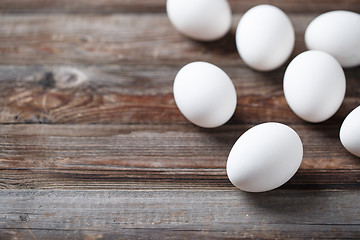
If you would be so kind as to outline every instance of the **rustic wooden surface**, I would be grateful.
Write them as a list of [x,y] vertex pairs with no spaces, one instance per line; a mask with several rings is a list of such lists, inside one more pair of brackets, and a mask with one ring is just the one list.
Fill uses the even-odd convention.
[[[344,103],[334,117],[321,124],[307,124],[294,115],[286,104],[282,89],[282,77],[286,66],[268,73],[255,72],[244,66],[236,51],[234,36],[236,25],[244,11],[257,4],[267,2],[277,5],[288,13],[295,27],[297,40],[293,56],[305,50],[303,37],[307,24],[320,13],[336,9],[344,9],[360,12],[360,0],[230,1],[234,13],[232,30],[225,38],[212,43],[203,43],[190,40],[178,34],[170,24],[165,13],[165,0],[103,0],[0,0],[0,230],[0,239],[222,239],[227,238],[360,239],[360,160],[344,150],[338,138],[338,131],[344,117],[360,103],[360,67],[345,70],[347,81],[347,91]],[[298,132],[304,143],[304,159],[299,171],[290,181],[278,189],[265,193],[251,194],[235,189],[227,179],[225,171],[226,158],[233,144],[242,133],[252,126],[267,121],[277,121],[290,125]],[[238,94],[238,105],[234,117],[224,126],[214,129],[201,129],[187,122],[176,108],[172,94],[172,82],[181,65],[197,60],[209,61],[223,68],[233,80]]]

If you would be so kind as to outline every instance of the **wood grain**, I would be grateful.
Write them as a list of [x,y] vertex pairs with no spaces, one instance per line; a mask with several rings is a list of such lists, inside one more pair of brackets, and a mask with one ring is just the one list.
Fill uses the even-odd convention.
[[[282,80],[285,67],[270,73],[255,72],[244,66],[237,53],[232,34],[215,43],[201,43],[188,40],[177,33],[169,23],[165,15],[146,14],[142,15],[88,16],[77,15],[69,16],[60,14],[55,16],[39,15],[4,15],[0,31],[0,38],[4,39],[0,51],[3,56],[0,61],[5,66],[0,66],[0,93],[2,97],[0,113],[0,122],[8,123],[97,123],[186,124],[187,122],[180,114],[175,105],[172,94],[172,85],[174,77],[179,69],[188,62],[199,60],[209,61],[222,67],[232,78],[238,93],[238,107],[232,123],[256,123],[260,121],[281,121],[287,123],[301,123],[300,119],[290,112],[283,96],[282,87]],[[344,104],[336,118],[337,125],[353,108],[359,105],[360,87],[360,67],[346,71],[349,89]],[[291,15],[299,40],[293,55],[305,50],[302,34],[314,15]],[[234,16],[234,22],[241,16]]]
[[[0,66],[0,123],[70,123],[143,124],[190,124],[180,113],[175,104],[172,91],[173,80],[177,72],[182,67],[177,65],[142,65],[125,64],[118,66],[88,67],[68,67]],[[284,69],[265,74],[252,71],[248,69],[239,67],[222,67],[233,80],[238,94],[238,102],[236,111],[229,124],[248,123],[254,124],[266,121],[277,121],[292,124],[300,124],[304,122],[293,114],[287,104],[282,91],[282,79]],[[356,68],[346,71],[348,88],[345,100],[338,113],[328,122],[338,128],[345,117],[350,111],[360,104],[360,81],[358,81],[360,74],[360,68]]]
[[[232,146],[237,139],[251,125],[224,126],[220,128],[211,130],[205,130],[190,126],[162,125],[158,126],[148,125],[3,125],[0,131],[0,146],[2,150],[0,154],[0,188],[7,189],[26,189],[30,188],[45,189],[177,189],[235,189],[227,179],[225,168],[227,157]],[[314,127],[299,125],[291,125],[300,135],[304,143],[305,155],[299,173],[283,188],[288,189],[360,189],[360,164],[359,160],[344,150],[338,139],[338,133],[331,124]]]
[[278,190],[255,195],[237,191],[212,190],[192,191],[79,191],[36,191],[32,190],[20,191],[6,190],[0,206],[0,237],[16,239],[62,239],[66,238],[77,239],[180,239],[193,239],[258,238],[267,239],[277,238],[306,239],[310,238],[323,239],[340,238],[359,239],[360,213],[359,208],[348,203],[358,200],[358,194],[348,191],[286,191]]
[[[182,36],[170,24],[165,12],[165,0],[76,0],[0,0],[0,239],[12,240],[27,239],[227,239],[360,239],[360,160],[343,149],[338,137],[340,125],[347,114],[360,104],[360,67],[345,70],[347,81],[346,97],[339,111],[329,120],[320,124],[309,124],[296,117],[287,106],[282,89],[282,79],[287,63],[278,70],[265,73],[253,71],[246,67],[238,55],[234,39],[236,26],[244,11],[259,3],[272,3],[288,13],[296,32],[296,46],[291,58],[305,50],[304,31],[312,19],[323,12],[338,9],[360,12],[360,0],[336,0],[252,1],[229,0],[234,13],[231,32],[221,40],[210,43],[195,42]],[[273,191],[257,194],[249,194],[236,189],[228,180],[225,169],[226,160],[233,143],[249,128],[265,121],[278,121],[289,125],[299,133],[304,145],[304,159],[298,172],[288,183]],[[224,126],[214,129],[202,129],[191,124],[181,115],[174,102],[172,91],[173,80],[179,69],[188,62],[201,60],[211,62],[221,67],[233,79],[238,95],[237,109],[232,119]]]
[[[104,0],[100,1],[94,0],[79,0],[75,1],[67,0],[38,0],[34,1],[30,0],[2,0],[0,3],[0,11],[8,13],[17,12],[26,13],[30,12],[43,13],[57,13],[61,12],[74,13],[103,13],[134,12],[164,12],[165,8],[166,0],[148,0],[144,1],[114,0]],[[322,12],[341,9],[355,11],[360,11],[360,0],[294,0],[290,1],[276,0],[229,0],[233,12],[243,12],[256,5],[261,4],[271,4],[279,7],[287,12],[298,12],[302,13],[307,12]]]
[[[56,64],[71,65],[102,65],[130,63],[137,64],[172,64],[183,65],[189,62],[201,60],[208,61],[223,65],[230,65],[238,67],[244,67],[236,49],[234,37],[237,24],[243,14],[234,14],[232,28],[228,35],[219,41],[208,43],[193,41],[179,34],[170,23],[166,14],[145,14],[113,14],[109,15],[87,14],[78,14],[74,15],[64,14],[47,15],[43,14],[1,14],[0,37],[2,43],[0,50],[1,55],[0,64],[5,65],[36,65],[43,64],[52,65]],[[303,34],[307,26],[317,14],[291,14],[290,17],[295,27],[298,42],[294,54],[300,53],[305,50]]]

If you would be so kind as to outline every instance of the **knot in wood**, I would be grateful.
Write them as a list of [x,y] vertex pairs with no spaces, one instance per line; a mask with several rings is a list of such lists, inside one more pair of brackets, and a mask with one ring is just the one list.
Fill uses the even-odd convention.
[[74,88],[79,86],[83,84],[88,80],[86,75],[84,73],[77,69],[72,67],[62,67],[54,69],[53,68],[52,75],[53,81],[54,81],[57,88]]
[[19,218],[20,222],[26,222],[30,220],[30,218],[28,214],[26,213],[24,213],[20,215],[19,214]]

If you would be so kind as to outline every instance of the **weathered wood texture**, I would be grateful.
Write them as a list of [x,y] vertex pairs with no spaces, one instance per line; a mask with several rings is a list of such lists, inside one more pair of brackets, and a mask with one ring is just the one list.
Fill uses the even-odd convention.
[[[1,74],[0,79],[0,123],[77,123],[154,124],[190,124],[179,112],[173,99],[172,86],[175,75],[181,66],[163,65],[142,65],[125,64],[116,66],[96,67],[98,66],[72,68],[66,67],[38,67],[28,66],[0,67]],[[286,123],[296,123],[300,124],[304,122],[292,113],[285,100],[282,88],[282,81],[283,69],[268,73],[257,73],[243,67],[224,66],[223,68],[232,78],[238,93],[238,102],[236,111],[229,124],[248,123],[257,123],[267,121],[278,121]],[[347,114],[359,104],[360,88],[360,67],[346,71],[347,79],[347,91],[345,100],[338,113],[328,122],[337,127]]]
[[[88,14],[4,14],[0,15],[0,39],[2,39],[0,65],[34,65],[43,64],[52,65],[56,64],[83,65],[102,65],[131,63],[136,64],[146,63],[154,66],[161,64],[171,64],[182,65],[187,62],[198,60],[204,60],[218,63],[223,66],[228,65],[239,67],[245,67],[236,50],[234,37],[237,24],[242,15],[234,14],[232,28],[228,35],[222,39],[215,42],[207,43],[193,41],[179,34],[170,23],[165,13],[157,14],[144,13],[142,14],[112,14],[108,15]],[[307,26],[317,14],[291,14],[290,16],[296,30],[297,42],[294,55],[305,50],[303,35]]]
[[[323,124],[307,124],[294,115],[286,104],[282,89],[282,79],[286,64],[278,70],[267,73],[254,72],[243,64],[236,51],[234,36],[236,25],[245,10],[261,2],[230,0],[234,14],[231,32],[221,40],[211,43],[203,43],[190,40],[176,32],[165,15],[165,0],[101,0],[51,0],[0,0],[0,239],[218,239],[231,238],[360,239],[360,160],[344,150],[338,138],[339,128],[344,117],[360,103],[360,67],[345,70],[347,81],[346,98],[338,113]],[[281,188],[263,194],[248,194],[235,189],[226,177],[225,166],[227,156],[235,140],[252,125],[267,121],[278,121],[288,124],[298,132],[304,143],[304,159],[298,173]],[[238,93],[238,104],[234,117],[224,126],[214,129],[201,129],[187,122],[176,107],[172,94],[173,79],[178,70],[187,63],[198,60],[209,61],[223,68],[233,80]],[[337,9],[344,9],[360,12],[360,1],[300,0],[288,1],[260,1],[273,3],[288,12],[296,32],[296,46],[292,57],[305,50],[303,36],[308,23],[321,12]]]
[[[107,13],[130,12],[164,12],[166,0],[149,0],[143,1],[121,0],[75,0],[77,1],[69,0],[2,0],[0,3],[0,10],[3,12],[37,12],[41,13],[58,12],[82,13],[86,12],[91,13]],[[277,6],[288,12],[298,12],[302,13],[307,12],[318,12],[342,9],[345,10],[360,11],[360,0],[293,0],[289,1],[279,0],[229,0],[233,12],[243,12],[256,5],[261,4],[272,4]]]
[[[235,26],[241,15],[235,15],[232,32],[222,40],[212,43],[202,43],[189,40],[177,33],[170,24],[165,14],[156,15],[152,14],[139,15],[135,14],[102,16],[72,15],[15,15],[3,15],[0,27],[0,39],[4,39],[1,46],[0,71],[0,92],[2,99],[0,103],[0,122],[7,123],[154,123],[187,123],[176,108],[172,94],[172,85],[175,74],[183,65],[191,61],[203,60],[217,64],[225,70],[233,80],[238,92],[238,107],[232,122],[239,123],[257,123],[261,121],[280,121],[288,123],[303,122],[289,111],[282,92],[282,79],[285,67],[270,73],[258,73],[247,68],[240,59],[236,50],[234,39]],[[348,86],[347,95],[339,114],[334,117],[339,122],[348,112],[359,104],[360,88],[360,68],[346,70]],[[290,16],[294,24],[298,39],[293,56],[305,50],[303,35],[307,25],[315,15],[297,14]]]
[[360,215],[360,209],[354,207],[353,201],[358,201],[358,194],[350,191],[283,191],[279,190],[255,195],[237,191],[213,190],[191,191],[105,191],[8,191],[3,192],[4,196],[0,205],[0,236],[4,239],[63,239],[67,236],[73,239],[191,239],[258,238],[270,239],[281,238],[302,239],[306,238],[321,239],[337,239],[341,238],[354,239],[359,239]]
[[[7,189],[110,189],[218,189],[235,189],[227,179],[225,171],[226,158],[234,142],[251,125],[224,126],[217,129],[205,130],[190,126],[154,125],[5,125],[0,128],[0,146],[2,151],[0,155],[0,188]],[[360,161],[346,152],[341,145],[337,137],[338,133],[332,125],[313,126],[291,125],[303,139],[305,152],[304,159],[299,172],[284,188],[289,189],[307,189],[311,190],[338,189],[353,189],[358,190],[360,186]]]

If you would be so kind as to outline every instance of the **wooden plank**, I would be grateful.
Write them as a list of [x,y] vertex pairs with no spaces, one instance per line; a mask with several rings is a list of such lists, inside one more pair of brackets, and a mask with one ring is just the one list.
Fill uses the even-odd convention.
[[[227,156],[234,142],[251,125],[242,125],[226,126],[216,129],[205,130],[191,126],[161,125],[3,125],[0,130],[0,189],[26,189],[30,188],[47,189],[228,189],[235,189],[228,181],[225,170]],[[289,183],[285,185],[283,189],[360,189],[360,166],[357,158],[348,153],[341,145],[338,139],[338,134],[332,125],[310,126],[292,125],[302,138],[305,152],[304,159],[299,172]]]
[[[144,64],[122,64],[96,67],[92,66],[59,67],[47,66],[42,67],[32,66],[0,66],[0,123],[73,123],[152,124],[190,124],[180,113],[175,104],[172,91],[173,80],[181,65],[163,64],[156,65]],[[287,104],[282,91],[282,81],[284,68],[268,73],[259,73],[244,67],[220,65],[227,72],[234,82],[238,95],[238,102],[236,111],[229,124],[247,123],[252,124],[268,121],[278,121],[290,124],[303,124],[302,120],[293,114]],[[346,70],[347,82],[347,91],[345,100],[339,111],[329,122],[338,128],[345,117],[349,112],[360,104],[360,67]]]
[[133,239],[193,239],[258,238],[270,239],[277,238],[301,239],[308,238],[324,239],[337,238],[358,239],[360,235],[360,211],[358,197],[359,191],[292,191],[278,190],[255,195],[237,191],[113,191],[39,191],[35,190],[17,191],[1,191],[0,200],[0,237],[10,239],[112,239],[116,238]]
[[[227,190],[238,191],[229,181],[224,169],[206,169],[158,168],[153,168],[149,169],[137,167],[132,168],[118,167],[119,170],[89,170],[85,169],[73,170],[46,168],[43,169],[14,167],[14,169],[0,169],[0,189],[33,189],[72,190],[76,189],[87,190],[150,190],[164,190],[168,189],[175,190]],[[283,190],[313,190],[320,191],[343,190],[352,190],[357,191],[360,187],[359,179],[360,173],[359,169],[351,170],[306,170],[300,169],[296,175],[288,182],[279,188]]]
[[[60,14],[51,15],[37,14],[1,14],[0,37],[2,43],[0,47],[0,65],[40,65],[44,64],[51,65],[57,64],[62,65],[102,65],[132,63],[141,64],[179,64],[183,65],[189,62],[202,60],[224,65],[230,65],[238,67],[245,67],[237,52],[235,44],[235,29],[242,14],[234,15],[231,31],[227,36],[218,41],[208,43],[193,41],[179,34],[170,23],[166,14],[129,14],[95,15],[80,14],[76,15]],[[294,55],[305,50],[303,35],[307,26],[316,15],[312,14],[291,14],[290,17],[295,26],[297,43]]]
[[[100,1],[96,0],[79,0],[75,1],[67,0],[39,0],[35,1],[31,0],[2,0],[0,3],[0,11],[8,13],[14,12],[29,13],[27,12],[46,13],[57,13],[61,12],[74,13],[107,13],[130,12],[164,12],[165,8],[166,0],[128,1],[130,0],[104,0]],[[229,0],[233,13],[243,12],[256,5],[265,3],[277,6],[287,12],[322,12],[341,9],[343,10],[360,11],[360,2],[356,0],[295,0],[291,1],[275,0]]]
[[[216,63],[226,71],[233,80],[238,91],[238,107],[232,123],[252,123],[261,121],[281,121],[289,123],[298,123],[302,121],[290,112],[283,96],[281,81],[285,67],[270,73],[260,73],[252,71],[243,65],[236,51],[232,34],[217,43],[201,43],[188,40],[179,35],[170,25],[165,15],[137,15],[93,16],[70,16],[61,14],[55,16],[39,15],[4,15],[0,30],[0,38],[4,38],[0,63],[9,65],[0,67],[1,91],[1,107],[0,122],[7,123],[154,123],[172,123],[183,124],[187,123],[176,108],[172,95],[172,82],[177,71],[185,64],[199,59]],[[360,67],[346,71],[348,86],[347,97],[339,114],[335,117],[337,122],[341,121],[349,112],[359,104],[360,89],[359,84]],[[292,20],[299,35],[303,34],[307,24],[311,19],[310,15],[293,15]],[[300,37],[294,55],[306,49]],[[34,67],[33,64],[47,64],[43,67]],[[29,63],[33,66],[16,66]],[[61,67],[52,67],[51,63]],[[72,68],[63,67],[71,64]]]

